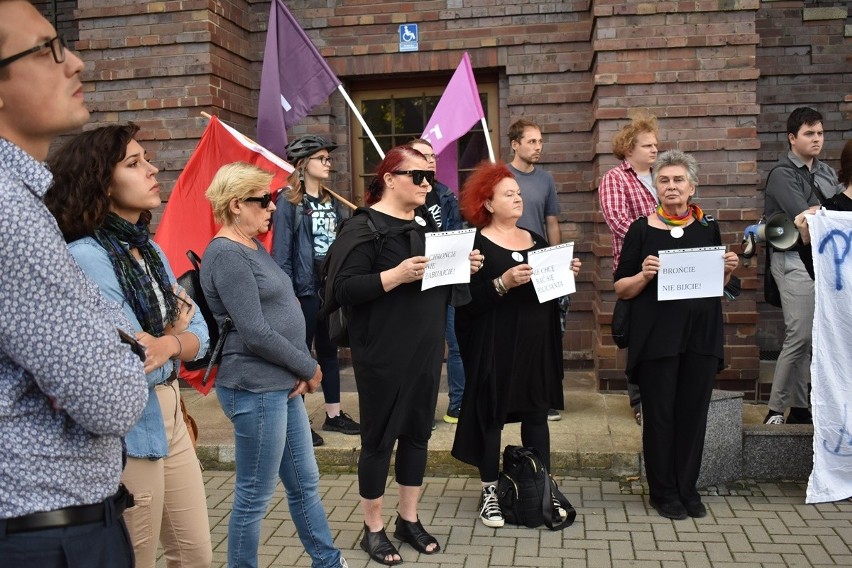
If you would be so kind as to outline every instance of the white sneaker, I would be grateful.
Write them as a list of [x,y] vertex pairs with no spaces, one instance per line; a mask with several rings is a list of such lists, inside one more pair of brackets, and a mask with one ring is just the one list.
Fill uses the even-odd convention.
[[783,414],[773,414],[766,418],[764,422],[765,425],[784,425],[785,421]]
[[483,487],[479,506],[480,510],[479,517],[485,526],[493,528],[498,528],[504,526],[504,518],[498,502],[495,484]]

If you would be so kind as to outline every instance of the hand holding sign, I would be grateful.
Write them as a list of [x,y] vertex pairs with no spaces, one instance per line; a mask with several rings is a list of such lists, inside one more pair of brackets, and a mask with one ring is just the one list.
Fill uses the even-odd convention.
[[575,292],[576,288],[574,277],[575,272],[579,270],[579,260],[573,258],[573,247],[575,243],[571,242],[528,252],[528,260],[533,270],[532,279],[540,304],[541,303]]

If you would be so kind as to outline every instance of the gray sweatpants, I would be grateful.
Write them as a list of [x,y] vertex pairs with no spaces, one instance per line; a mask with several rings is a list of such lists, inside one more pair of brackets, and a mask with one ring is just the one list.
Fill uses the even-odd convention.
[[769,404],[770,410],[782,413],[789,407],[808,408],[808,385],[810,378],[812,331],[815,306],[814,285],[796,251],[781,252],[773,250],[771,262],[771,271],[780,291],[785,329],[785,337],[775,370]]

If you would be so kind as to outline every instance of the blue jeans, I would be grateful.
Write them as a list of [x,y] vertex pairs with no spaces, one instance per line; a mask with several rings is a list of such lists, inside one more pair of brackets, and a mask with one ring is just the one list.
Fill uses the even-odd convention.
[[223,410],[234,426],[236,478],[233,505],[228,530],[228,566],[232,568],[256,567],[261,525],[280,476],[284,485],[291,517],[305,550],[311,556],[313,568],[339,567],[341,553],[333,543],[326,516],[318,491],[319,473],[312,444],[308,418],[302,397],[288,398],[288,391],[257,393],[217,386],[216,391]]
[[465,382],[464,370],[455,330],[455,308],[452,306],[448,306],[447,310],[446,339],[448,348],[447,363],[447,373],[449,396],[449,409],[457,409],[461,407]]

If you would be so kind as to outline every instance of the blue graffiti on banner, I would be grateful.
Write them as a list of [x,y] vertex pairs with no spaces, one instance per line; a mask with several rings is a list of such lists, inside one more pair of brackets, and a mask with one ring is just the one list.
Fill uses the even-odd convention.
[[[823,254],[829,242],[833,247],[833,258],[835,266],[835,288],[838,291],[843,289],[843,281],[841,271],[841,267],[849,253],[852,246],[852,231],[846,232],[834,228],[825,235],[819,245],[818,250],[820,254]],[[841,237],[841,245],[837,244],[836,236]]]
[[419,50],[419,39],[418,24],[403,24],[399,26],[399,52],[410,52]]
[[852,457],[852,432],[847,427],[847,412],[848,408],[844,404],[844,409],[843,422],[839,429],[836,443],[831,446],[830,447],[828,439],[823,439],[823,447],[829,452],[840,457]]

